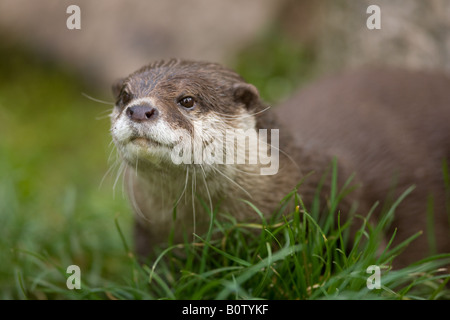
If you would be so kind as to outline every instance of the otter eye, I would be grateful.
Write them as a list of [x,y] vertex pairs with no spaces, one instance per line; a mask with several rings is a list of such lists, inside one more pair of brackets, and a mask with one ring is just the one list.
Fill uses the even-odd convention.
[[121,95],[121,101],[123,105],[125,105],[131,101],[132,99],[132,95],[125,91],[123,91]]
[[195,99],[189,96],[188,97],[184,97],[179,100],[178,103],[183,107],[187,109],[191,109],[193,108],[195,104]]

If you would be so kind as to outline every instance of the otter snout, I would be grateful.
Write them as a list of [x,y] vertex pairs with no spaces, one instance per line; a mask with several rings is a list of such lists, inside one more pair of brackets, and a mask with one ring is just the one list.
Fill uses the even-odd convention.
[[154,119],[158,116],[158,110],[155,108],[151,106],[147,105],[143,104],[145,105],[137,105],[131,106],[126,109],[126,114],[131,121],[139,122],[148,121]]

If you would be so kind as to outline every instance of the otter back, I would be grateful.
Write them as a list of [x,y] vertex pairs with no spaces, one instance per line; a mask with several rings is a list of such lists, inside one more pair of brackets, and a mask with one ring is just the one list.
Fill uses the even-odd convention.
[[[325,152],[337,157],[347,175],[354,171],[362,184],[363,194],[359,201],[370,207],[376,201],[384,201],[391,190],[395,189],[394,198],[398,196],[410,186],[415,184],[415,189],[396,210],[392,228],[398,228],[397,243],[420,230],[427,232],[427,205],[433,207],[435,235],[439,252],[450,252],[450,227],[442,166],[444,159],[450,160],[450,79],[442,75],[396,70],[366,69],[328,77],[302,90],[277,110],[280,122],[285,126],[292,129],[296,144],[307,151]],[[423,257],[430,252],[426,236],[422,236],[414,242],[414,248],[409,250],[405,261],[412,261]]]

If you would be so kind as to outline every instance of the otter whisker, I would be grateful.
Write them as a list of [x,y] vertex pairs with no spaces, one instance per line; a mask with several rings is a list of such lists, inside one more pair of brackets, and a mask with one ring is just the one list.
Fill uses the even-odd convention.
[[110,117],[112,115],[113,111],[112,112],[111,108],[108,108],[98,113],[98,116],[102,116],[107,115]]
[[90,100],[92,100],[92,101],[108,105],[113,106],[116,104],[114,102],[110,102],[95,98],[83,92],[81,92],[82,95]]
[[260,176],[261,174],[259,173],[251,172],[243,170],[237,168],[237,166],[236,166],[232,169],[235,170],[241,173],[249,175]]
[[94,119],[97,120],[101,120],[106,119],[111,117],[111,113],[108,114],[100,116],[98,116]]
[[264,141],[259,140],[259,143],[265,143],[269,148],[273,148],[273,149],[277,150],[288,158],[297,169],[299,169],[300,168],[296,161],[287,153],[281,149],[272,145],[272,144],[264,142]]
[[[132,175],[128,175],[128,183],[130,187],[128,191],[130,201],[135,212],[138,216],[147,221],[150,221],[150,219],[144,215],[144,214],[140,208],[138,203],[136,200],[133,186],[132,181]],[[124,174],[126,170],[125,168],[124,172]]]
[[195,238],[194,234],[196,234],[196,218],[195,203],[195,199],[194,195],[196,187],[196,173],[195,166],[193,166],[193,175],[191,183],[191,195],[192,207],[193,213],[192,211],[193,217],[193,242],[195,242]]
[[184,187],[181,194],[180,195],[175,203],[174,208],[176,208],[177,207],[179,202],[183,196],[184,195],[185,195],[187,187],[189,175],[189,168],[190,167],[186,166],[186,175]]
[[126,164],[122,162],[118,170],[116,178],[113,185],[113,197],[115,197],[115,192],[116,186],[121,175],[125,172],[126,166]]
[[140,158],[136,157],[135,171],[135,175],[137,178],[138,174],[138,163],[139,159]]
[[113,147],[113,149],[117,149],[115,147],[114,140],[111,140],[111,141],[108,146],[109,147]]
[[[160,190],[163,190],[163,184],[165,180],[164,178],[165,174],[164,173],[160,174],[161,177],[159,179],[160,186]],[[161,192],[160,194],[161,196],[160,201],[161,199],[161,205],[164,206],[165,194],[165,192]]]
[[213,207],[211,195],[210,193],[206,179],[206,174],[203,165],[200,165],[200,167],[202,171],[203,180],[204,182],[207,193],[209,200],[210,207],[211,211],[211,216],[213,213]]
[[[109,167],[103,176],[99,184],[99,188],[101,188],[103,184],[103,183],[107,176],[113,172],[113,170],[117,168],[121,163],[121,159],[118,157],[116,157],[116,159]],[[111,151],[110,158],[112,154],[112,152]],[[110,162],[110,159],[108,159],[108,162]],[[113,149],[112,151],[114,151]]]
[[222,176],[228,180],[240,189],[245,193],[251,198],[252,198],[251,194],[240,185],[225,174],[219,170],[216,166],[210,166],[214,171],[222,175]]
[[[101,111],[95,119],[98,120],[102,120],[111,117],[113,112],[112,112],[111,108],[108,108],[108,109]],[[115,104],[114,102],[110,102],[94,98],[95,97],[90,96],[83,92],[81,94],[85,97],[92,101],[99,103],[104,104],[111,106],[114,106]]]
[[270,109],[271,107],[272,106],[268,106],[262,110],[259,111],[254,113],[250,113],[246,115],[232,115],[221,113],[216,111],[212,111],[216,114],[221,116],[222,117],[230,119],[241,119],[254,116],[262,113]]
[[115,142],[112,140],[109,145],[109,146],[111,149],[110,153],[108,157],[108,162],[111,162],[111,158],[113,155],[115,151],[116,159],[115,161],[121,161],[117,152],[117,150],[113,144]]

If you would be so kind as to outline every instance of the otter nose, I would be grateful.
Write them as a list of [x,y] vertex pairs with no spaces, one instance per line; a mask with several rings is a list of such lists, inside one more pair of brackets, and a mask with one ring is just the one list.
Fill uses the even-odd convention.
[[146,121],[156,117],[158,112],[156,108],[150,106],[142,105],[134,105],[136,106],[129,107],[127,108],[126,113],[129,118],[134,121],[139,122]]

